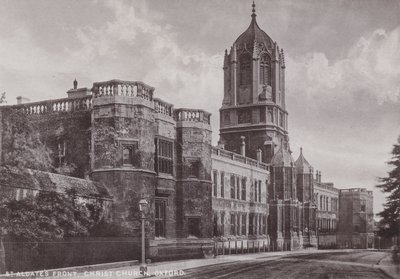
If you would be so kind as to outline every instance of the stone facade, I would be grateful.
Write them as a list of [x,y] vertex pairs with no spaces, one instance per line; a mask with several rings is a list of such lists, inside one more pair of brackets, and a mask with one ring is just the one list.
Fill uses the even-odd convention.
[[316,171],[314,182],[314,200],[317,207],[317,223],[319,238],[319,248],[332,248],[337,247],[337,243],[336,238],[338,225],[339,215],[339,190],[334,187],[333,183],[326,182],[322,182],[321,175],[321,171]]
[[[216,240],[241,241],[242,251],[244,240],[255,252],[255,246],[276,250],[293,250],[305,247],[316,247],[318,233],[326,233],[327,242],[331,242],[339,218],[343,227],[343,238],[364,232],[346,231],[345,226],[353,228],[357,222],[360,231],[360,219],[354,219],[345,211],[338,213],[338,198],[340,208],[346,208],[355,198],[344,191],[339,193],[330,183],[322,183],[319,171],[314,180],[314,170],[304,157],[302,149],[298,160],[293,160],[288,137],[288,115],[285,102],[285,62],[283,50],[257,25],[254,5],[250,26],[233,44],[229,52],[225,51],[224,70],[224,96],[220,110],[220,139],[218,147],[212,147],[211,138],[210,113],[197,109],[175,109],[173,105],[155,97],[155,88],[138,81],[112,80],[94,83],[92,88],[78,88],[75,80],[72,89],[67,91],[68,98],[0,107],[0,158],[13,145],[3,139],[9,110],[19,110],[26,114],[40,134],[43,142],[53,150],[55,166],[68,163],[78,166],[72,176],[88,179],[104,184],[113,198],[111,217],[125,227],[129,235],[139,235],[138,221],[133,217],[138,210],[138,201],[142,198],[149,200],[149,209],[146,215],[150,254],[152,258],[199,256]],[[359,200],[368,200],[365,210],[372,210],[372,193],[359,191]]]
[[373,248],[374,231],[373,196],[373,192],[362,188],[352,188],[350,189],[342,189],[339,193],[339,212],[338,235],[338,243],[339,247],[348,248]]
[[213,235],[223,240],[243,240],[256,239],[264,241],[265,245],[269,245],[268,228],[268,219],[269,214],[268,201],[269,169],[267,165],[257,161],[229,151],[213,147],[212,158],[213,167],[212,178],[213,183],[212,190],[213,226]]

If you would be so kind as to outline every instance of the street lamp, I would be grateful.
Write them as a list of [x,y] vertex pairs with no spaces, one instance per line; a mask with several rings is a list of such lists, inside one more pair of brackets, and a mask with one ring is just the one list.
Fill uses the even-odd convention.
[[147,267],[145,261],[145,213],[147,209],[148,205],[148,201],[146,199],[142,198],[139,202],[139,209],[141,213],[142,233],[142,263],[140,267],[140,271],[142,275],[146,275],[144,274],[147,273]]

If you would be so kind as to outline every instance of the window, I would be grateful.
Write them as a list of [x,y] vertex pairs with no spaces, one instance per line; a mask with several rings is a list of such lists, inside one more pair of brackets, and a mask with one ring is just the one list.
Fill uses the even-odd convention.
[[157,200],[156,198],[155,203],[155,237],[165,237],[166,232],[165,227],[165,223],[166,205],[166,201],[164,200]]
[[235,235],[236,234],[235,231],[236,227],[235,220],[235,216],[232,212],[231,217],[231,223],[230,221],[231,226],[231,230],[230,234],[232,235]]
[[255,193],[254,201],[257,202],[258,200],[258,198],[257,187],[258,189],[257,184],[257,180],[254,180],[254,195]]
[[230,180],[231,194],[231,198],[234,199],[235,197],[235,176],[233,175],[231,175]]
[[258,220],[259,228],[258,233],[260,236],[263,232],[263,215],[261,214],[259,214],[259,222]]
[[242,180],[242,187],[241,196],[242,200],[246,200],[246,177],[243,177]]
[[225,225],[224,227],[225,223],[225,212],[221,212],[221,234],[219,234],[223,236],[225,233]]
[[218,218],[217,213],[214,213],[213,218],[213,236],[218,236]]
[[169,141],[161,139],[156,139],[156,155],[157,153],[156,162],[156,166],[157,170],[155,170],[159,173],[173,174],[173,143]]
[[240,199],[240,192],[241,194],[240,189],[240,178],[238,177],[236,177],[236,198],[239,199]]
[[284,114],[281,112],[279,116],[280,116],[280,120],[279,118],[280,122],[280,127],[284,127]]
[[268,217],[264,216],[263,217],[262,223],[263,221],[262,230],[262,234],[266,235],[267,232],[265,231],[267,231],[266,226],[266,218]]
[[261,57],[260,64],[260,84],[272,85],[271,84],[271,60],[269,56],[265,54]]
[[258,183],[258,196],[259,200],[257,201],[261,202],[261,180],[259,180]]
[[221,172],[221,185],[220,183],[221,190],[220,188],[221,192],[221,196],[223,199],[224,195],[224,187],[225,177],[224,172]]
[[245,235],[246,235],[246,223],[247,219],[246,221],[247,218],[246,213],[242,215],[242,222],[241,227],[242,225],[242,233],[240,234]]
[[240,69],[239,67],[240,78],[239,76],[240,85],[250,85],[252,80],[251,69],[252,58],[249,54],[245,54],[240,57],[239,65]]
[[189,162],[189,177],[194,177],[198,178],[200,173],[200,161],[198,160],[193,161]]
[[364,212],[366,211],[366,206],[365,201],[361,201],[361,210],[359,211]]
[[273,115],[273,110],[272,109],[268,109],[268,117],[267,121],[270,122],[274,123],[272,122],[274,122]]
[[58,142],[57,147],[57,163],[60,168],[64,163],[65,161],[66,151],[66,142],[63,140],[62,140]]
[[188,219],[188,235],[191,236],[200,237],[200,218],[198,217],[191,217],[189,218]]
[[266,111],[265,107],[261,107],[263,108],[260,108],[260,122],[262,123],[266,122]]
[[217,194],[217,187],[218,177],[218,173],[215,169],[213,172],[213,194],[216,198]]
[[253,235],[254,233],[254,213],[250,213],[249,216],[249,235]]
[[123,145],[123,165],[133,165],[133,147],[130,145]]

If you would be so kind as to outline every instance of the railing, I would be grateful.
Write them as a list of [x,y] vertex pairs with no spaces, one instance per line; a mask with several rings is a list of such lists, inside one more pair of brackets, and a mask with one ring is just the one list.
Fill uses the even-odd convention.
[[225,158],[231,159],[231,160],[239,162],[265,170],[269,171],[269,165],[266,164],[253,159],[249,158],[233,152],[218,148],[213,146],[212,149],[212,154]]
[[92,90],[95,98],[106,96],[118,96],[137,97],[152,101],[153,97],[154,88],[145,84],[141,82],[133,81],[112,80],[104,82],[94,82]]
[[162,114],[167,115],[172,117],[173,115],[173,105],[169,104],[165,102],[160,99],[156,98],[154,98],[154,108],[156,112]]
[[15,105],[14,108],[21,110],[26,114],[30,115],[37,114],[45,114],[55,112],[62,112],[85,111],[89,111],[92,107],[92,96],[84,96],[86,97],[72,98],[67,98],[37,102]]
[[174,112],[174,116],[176,121],[186,121],[199,122],[203,123],[210,124],[210,118],[211,114],[205,111],[196,109],[185,109],[181,108],[183,109],[176,109]]

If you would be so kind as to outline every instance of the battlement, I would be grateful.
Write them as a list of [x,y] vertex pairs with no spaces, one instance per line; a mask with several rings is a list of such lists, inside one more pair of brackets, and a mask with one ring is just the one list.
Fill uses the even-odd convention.
[[212,149],[212,154],[215,155],[232,160],[233,161],[239,162],[265,170],[270,171],[270,167],[266,164],[250,158],[248,157],[243,156],[239,154],[222,149],[213,146]]
[[341,189],[340,192],[343,193],[365,193],[369,195],[373,196],[373,191],[369,191],[365,188],[351,188],[347,189]]

